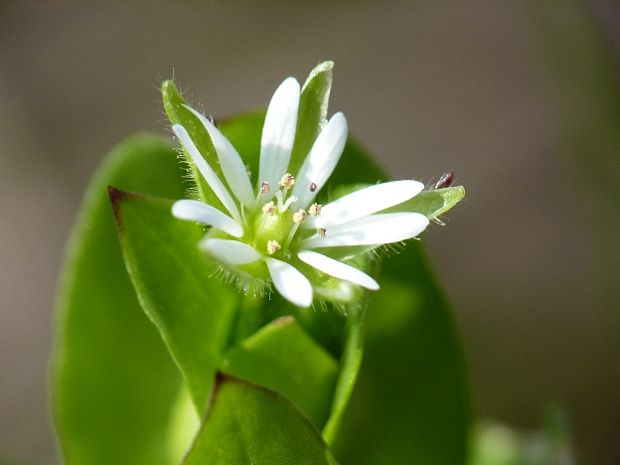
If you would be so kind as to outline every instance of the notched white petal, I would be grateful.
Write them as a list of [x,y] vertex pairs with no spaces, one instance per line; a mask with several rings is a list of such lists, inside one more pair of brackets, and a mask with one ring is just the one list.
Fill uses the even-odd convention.
[[334,277],[352,282],[370,290],[379,290],[379,285],[375,280],[367,274],[356,268],[324,255],[313,251],[305,250],[299,252],[298,256],[302,261],[319,270]]
[[307,208],[328,180],[339,161],[345,146],[347,135],[347,123],[343,114],[339,112],[332,116],[328,124],[324,127],[314,143],[298,174],[292,194],[298,198],[294,208]]
[[424,189],[424,184],[413,180],[400,180],[371,186],[346,195],[326,205],[322,206],[320,216],[314,218],[310,218],[304,227],[313,228],[319,227],[326,228],[335,225],[347,223],[394,206],[411,199]]
[[267,258],[266,262],[275,287],[281,295],[295,305],[302,307],[308,307],[312,304],[313,296],[312,286],[309,281],[301,272],[291,265],[285,262],[272,258]]
[[204,250],[218,261],[232,265],[239,265],[251,263],[260,259],[262,255],[252,247],[240,241],[216,238],[207,238],[200,241],[200,248]]
[[211,206],[199,201],[188,199],[183,199],[174,203],[172,207],[172,214],[177,218],[184,220],[193,221],[217,228],[234,237],[241,237],[244,231],[240,224],[217,209]]
[[234,219],[241,223],[239,211],[235,202],[227,189],[201,154],[184,127],[177,124],[172,127],[173,131],[186,151],[190,156],[201,174],[209,186]]
[[236,149],[211,121],[202,114],[189,106],[185,105],[186,108],[199,119],[208,132],[214,147],[217,153],[221,168],[230,188],[240,201],[248,208],[253,204],[254,198],[254,194],[248,173],[244,164]]
[[300,85],[294,78],[287,78],[276,90],[270,102],[266,115],[262,133],[258,183],[267,182],[272,186],[276,186],[281,177],[287,170],[295,137],[300,96]]
[[387,213],[368,216],[353,222],[335,226],[326,229],[324,237],[317,233],[304,241],[303,247],[309,248],[366,245],[378,245],[403,241],[414,237],[421,233],[428,225],[429,221],[427,217],[418,213]]

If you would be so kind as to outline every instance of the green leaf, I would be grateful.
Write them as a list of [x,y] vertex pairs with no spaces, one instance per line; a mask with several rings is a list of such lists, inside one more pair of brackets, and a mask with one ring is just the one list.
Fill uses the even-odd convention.
[[337,465],[318,433],[309,422],[291,403],[272,391],[229,377],[219,377],[212,403],[203,427],[185,461],[184,465],[224,464],[229,465]]
[[[412,242],[399,255],[385,259],[380,281],[382,289],[371,296],[366,325],[367,337],[365,355],[360,377],[335,448],[335,454],[345,463],[368,465],[395,463],[418,463],[428,465],[462,465],[465,461],[469,411],[468,393],[462,351],[449,310],[429,270],[419,242]],[[361,448],[360,444],[372,444]]]
[[[342,451],[344,461],[352,463],[398,463],[378,449],[384,445],[386,451],[393,451],[403,463],[408,462],[407,454],[414,458],[418,452],[424,457],[422,444],[413,443],[407,436],[426,434],[433,424],[399,422],[399,408],[392,409],[374,423],[377,438],[351,428],[351,421],[345,417],[345,441],[337,443],[340,423],[347,414],[354,418],[370,405],[372,412],[378,414],[382,399],[365,398],[356,405],[352,405],[347,413],[347,405],[354,389],[364,350],[364,332],[367,325],[372,336],[377,325],[381,326],[381,316],[389,321],[401,301],[401,314],[417,313],[415,301],[402,301],[400,288],[393,289],[393,282],[409,279],[419,284],[419,288],[434,303],[435,321],[430,322],[427,328],[420,329],[413,323],[375,346],[372,341],[366,342],[366,350],[371,350],[371,361],[365,361],[366,373],[375,353],[377,369],[384,367],[381,355],[385,356],[394,374],[403,372],[402,367],[415,363],[422,363],[425,356],[420,354],[423,342],[412,342],[408,348],[409,352],[390,351],[391,345],[401,346],[400,338],[408,339],[407,332],[422,331],[437,335],[436,344],[447,344],[452,349],[446,353],[444,347],[439,348],[446,356],[439,362],[450,364],[448,371],[453,378],[448,390],[459,399],[446,413],[462,419],[446,430],[450,438],[438,433],[435,437],[444,442],[446,449],[464,461],[468,408],[467,390],[460,345],[456,342],[456,335],[449,319],[449,310],[434,283],[418,242],[413,241],[400,256],[386,258],[382,263],[382,272],[378,279],[382,287],[379,293],[369,293],[370,309],[366,301],[359,313],[351,313],[347,322],[345,350],[341,363],[342,367],[329,421],[322,433],[329,444],[336,442]],[[335,198],[347,192],[346,183],[369,184],[385,179],[383,172],[354,140],[349,140],[337,169],[330,180],[330,184],[341,183],[341,187],[333,188],[330,197]],[[464,190],[461,186],[419,193],[414,199],[393,208],[399,211],[417,211],[433,219],[446,212],[463,198]],[[411,398],[406,394],[397,398],[387,385],[385,391],[373,392],[376,397],[388,397],[395,404],[405,405],[405,409],[417,409],[417,403],[426,403],[427,399]],[[361,444],[379,443],[368,448],[356,447],[352,439],[359,433],[366,439]],[[388,429],[375,425],[399,424],[398,434],[387,434]],[[442,365],[425,365],[430,373],[443,371]],[[429,413],[436,407],[440,413],[443,408],[439,399],[427,408]],[[443,447],[437,443],[431,443],[441,456]],[[373,453],[365,454],[370,450],[377,451],[377,461],[372,461]],[[417,256],[408,263],[412,250],[416,250]],[[377,383],[373,376],[367,374],[363,377]],[[440,421],[453,422],[446,414]],[[371,311],[370,321],[366,322],[366,311]],[[346,247],[339,251],[346,256]],[[411,286],[403,286],[408,293]],[[366,419],[359,422],[367,425]],[[397,455],[402,448],[402,455]],[[383,301],[377,300],[385,296]]]
[[[162,83],[161,91],[164,109],[172,125],[179,124],[183,126],[202,155],[219,177],[223,179],[222,173],[217,154],[207,130],[200,121],[187,107],[187,103],[172,81],[168,79]],[[183,148],[181,151],[189,176],[193,182],[193,189],[190,189],[190,194],[217,208],[223,209],[222,203],[199,172],[191,158]]]
[[65,461],[72,464],[91,465],[152,465],[176,463],[182,451],[170,449],[168,422],[174,401],[181,386],[180,377],[156,330],[143,313],[127,275],[121,254],[108,200],[107,185],[112,184],[124,188],[175,198],[184,194],[175,153],[163,139],[150,136],[134,136],[116,147],[106,159],[91,183],[83,202],[67,248],[58,295],[54,361],[53,400],[55,421]]
[[288,171],[292,173],[297,173],[310,150],[315,140],[326,123],[332,79],[333,61],[326,61],[321,63],[312,70],[303,86],[300,98],[299,109],[295,141],[291,155]]
[[222,371],[277,391],[291,401],[317,426],[322,426],[327,418],[339,368],[338,364],[328,352],[308,336],[293,317],[289,316],[274,321],[230,350],[221,366]]
[[[468,393],[462,351],[448,308],[430,272],[419,241],[412,241],[401,253],[382,261],[380,278],[381,290],[370,294],[367,316],[362,315],[357,322],[351,319],[347,334],[347,343],[330,421],[324,431],[324,436],[330,444],[335,441],[335,453],[346,463],[365,464],[415,463],[451,465],[464,463],[469,413]],[[354,140],[350,140],[330,183],[374,183],[385,178],[383,172]],[[398,210],[417,211],[433,219],[450,209],[463,198],[464,190],[461,186],[421,193],[408,203],[397,206]],[[345,410],[356,377],[362,354],[359,340],[363,340],[364,332],[368,332],[360,377],[349,407]],[[342,431],[337,432],[340,417],[343,421]],[[334,188],[334,196],[341,195]]]
[[171,213],[172,201],[147,197],[111,190],[111,194],[121,245],[128,271],[144,310],[157,327],[180,370],[199,414],[203,412],[211,389],[215,373],[225,350],[239,298],[231,288],[212,278],[215,267],[198,251],[197,244],[204,233],[201,227],[193,223],[175,219]]

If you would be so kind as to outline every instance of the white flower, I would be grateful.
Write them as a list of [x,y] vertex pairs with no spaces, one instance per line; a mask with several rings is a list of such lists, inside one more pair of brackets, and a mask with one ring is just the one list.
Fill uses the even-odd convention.
[[[179,200],[173,205],[172,212],[175,217],[200,223],[211,227],[199,244],[200,248],[226,267],[247,274],[260,275],[261,268],[268,271],[268,278],[283,297],[299,307],[310,307],[319,288],[316,276],[328,275],[341,284],[340,294],[350,294],[357,286],[375,291],[380,287],[372,277],[355,267],[327,255],[336,248],[358,246],[361,252],[366,247],[400,242],[415,237],[425,229],[429,222],[423,214],[409,212],[387,213],[380,212],[410,199],[422,191],[424,186],[417,181],[406,180],[383,183],[353,192],[325,205],[315,204],[315,198],[327,182],[342,155],[347,135],[347,124],[343,113],[335,113],[323,128],[297,173],[288,173],[291,152],[295,138],[300,97],[300,86],[294,78],[288,78],[278,87],[269,104],[262,133],[259,172],[254,186],[239,153],[209,119],[188,107],[203,124],[213,143],[225,179],[221,180],[203,157],[183,126],[174,124],[173,130],[203,178],[223,205],[224,211],[197,200]],[[329,292],[324,289],[321,294],[324,298]]]

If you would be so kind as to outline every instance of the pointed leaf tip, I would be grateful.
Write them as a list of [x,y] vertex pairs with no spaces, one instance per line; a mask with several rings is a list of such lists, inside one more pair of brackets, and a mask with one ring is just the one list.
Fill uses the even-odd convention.
[[123,192],[119,190],[114,187],[109,185],[107,189],[108,189],[108,193],[111,200],[112,201],[114,202],[122,193]]
[[121,190],[109,185],[108,188],[108,194],[112,203],[115,204],[130,197],[131,197],[132,194]]
[[111,203],[114,219],[116,224],[119,229],[122,229],[122,221],[121,216],[119,210],[121,201],[128,199],[131,195],[131,194],[118,189],[114,187],[109,185],[108,188],[108,195]]

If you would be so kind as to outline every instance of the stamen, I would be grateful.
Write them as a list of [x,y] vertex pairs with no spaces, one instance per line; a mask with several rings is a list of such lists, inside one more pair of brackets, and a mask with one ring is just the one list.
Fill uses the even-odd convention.
[[245,224],[246,222],[245,207],[242,203],[240,206],[241,208],[241,212],[240,210],[242,220],[242,224]]
[[306,211],[302,209],[300,209],[300,210],[293,214],[293,219],[295,223],[299,224],[303,222],[307,215]]
[[281,245],[275,240],[269,240],[267,243],[267,251],[269,255],[272,255],[281,249]]
[[283,209],[283,200],[282,191],[278,191],[276,195],[277,202],[278,208],[279,211],[281,212],[285,211]]
[[311,183],[309,188],[310,192],[315,192],[318,186],[313,182]]
[[300,223],[296,221],[295,222],[295,223],[289,232],[285,243],[285,247],[288,249],[291,243],[295,236],[298,229],[299,229]]
[[317,228],[317,232],[321,238],[326,236],[326,229],[324,228]]
[[284,203],[280,208],[280,212],[283,213],[287,210],[292,203],[298,200],[299,199],[295,196],[291,195]]
[[273,201],[269,201],[271,202],[267,202],[262,208],[262,212],[265,214],[272,215],[275,213],[275,205]]
[[268,193],[270,189],[270,185],[269,182],[265,181],[264,180],[261,184],[260,193],[262,194],[266,194]]
[[294,176],[289,173],[285,173],[287,174],[283,175],[279,183],[280,186],[285,189],[290,189],[295,184],[295,180]]
[[320,215],[322,205],[318,204],[319,203],[314,203],[309,207],[308,212],[310,215],[315,217]]

